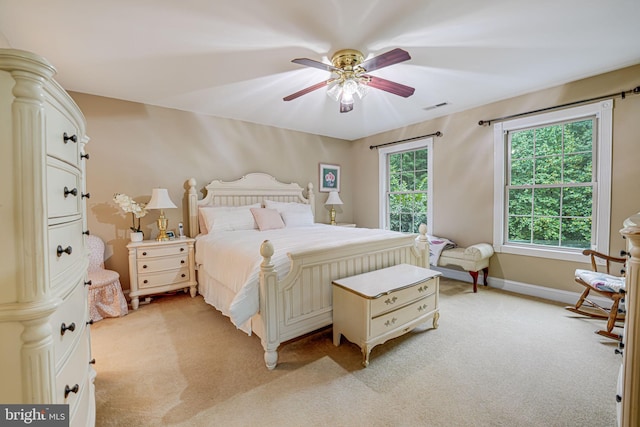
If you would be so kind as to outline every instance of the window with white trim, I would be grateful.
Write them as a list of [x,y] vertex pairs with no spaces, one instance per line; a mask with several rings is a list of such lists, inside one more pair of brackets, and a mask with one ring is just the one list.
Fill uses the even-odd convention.
[[417,233],[420,224],[424,222],[431,231],[432,193],[432,156],[433,138],[427,138],[420,140],[379,149],[380,203],[380,228],[410,233]]
[[503,122],[494,125],[495,172],[494,195],[494,246],[501,252],[568,260],[583,261],[582,249],[589,248],[608,253],[610,209],[612,100]]

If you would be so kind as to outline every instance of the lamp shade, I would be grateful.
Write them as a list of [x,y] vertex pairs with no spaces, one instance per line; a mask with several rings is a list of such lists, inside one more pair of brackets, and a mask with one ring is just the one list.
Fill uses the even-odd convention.
[[170,198],[167,189],[159,188],[154,188],[152,191],[152,195],[150,200],[146,206],[147,209],[160,209],[177,208]]
[[342,205],[343,203],[339,196],[339,193],[336,191],[331,191],[325,203],[325,205]]

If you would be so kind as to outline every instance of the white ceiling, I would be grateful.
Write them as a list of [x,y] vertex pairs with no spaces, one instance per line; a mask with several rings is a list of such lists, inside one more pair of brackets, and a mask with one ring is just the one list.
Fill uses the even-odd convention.
[[[0,0],[0,46],[32,51],[46,57],[58,70],[57,80],[68,90],[144,103],[344,139],[352,140],[622,67],[640,63],[640,0],[241,0]],[[339,105],[320,89],[288,103],[281,98],[330,77],[328,72],[291,63],[291,59],[303,57],[326,62],[334,51],[345,48],[358,49],[366,55],[378,55],[397,47],[407,50],[413,59],[370,73],[417,88],[414,95],[407,99],[374,89],[361,101],[356,100],[353,112],[339,114]],[[450,105],[430,111],[424,108],[447,101]]]

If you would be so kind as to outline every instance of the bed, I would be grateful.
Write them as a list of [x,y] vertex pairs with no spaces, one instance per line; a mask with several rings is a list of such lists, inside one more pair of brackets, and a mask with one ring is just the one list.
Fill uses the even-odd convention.
[[[429,251],[425,225],[420,225],[420,234],[406,234],[376,229],[360,229],[326,225],[315,222],[315,196],[311,182],[304,188],[295,183],[282,183],[272,176],[262,173],[250,173],[235,181],[214,180],[204,187],[204,197],[200,199],[196,179],[188,179],[188,234],[196,239],[196,265],[198,277],[198,290],[206,301],[231,319],[238,328],[249,334],[255,333],[260,339],[265,352],[264,359],[268,369],[274,369],[278,361],[278,348],[284,342],[332,324],[332,280],[404,263],[429,268]],[[257,214],[262,213],[272,217],[276,210],[285,227],[269,228]],[[251,210],[254,220],[260,220],[259,228],[240,226],[246,216],[245,210]]]

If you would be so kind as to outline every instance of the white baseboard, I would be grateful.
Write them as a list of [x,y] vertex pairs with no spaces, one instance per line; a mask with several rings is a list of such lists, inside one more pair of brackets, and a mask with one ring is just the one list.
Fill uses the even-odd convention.
[[[583,291],[575,292],[567,291],[519,282],[496,278],[489,276],[488,281],[488,286],[524,295],[536,297],[572,305],[576,303]],[[465,271],[441,267],[436,267],[430,266],[431,269],[442,272],[443,276],[452,279],[465,282],[472,283],[472,279],[469,273]],[[611,307],[611,300],[590,294],[589,299],[606,308]],[[483,287],[483,273],[479,271],[478,280],[478,288]]]

